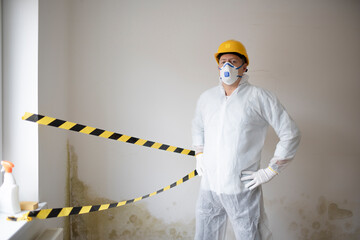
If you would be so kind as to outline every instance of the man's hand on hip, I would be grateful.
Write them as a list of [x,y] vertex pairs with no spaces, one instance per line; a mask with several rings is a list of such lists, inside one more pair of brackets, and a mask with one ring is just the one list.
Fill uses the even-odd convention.
[[249,190],[253,190],[254,189],[260,185],[268,182],[274,177],[278,174],[274,171],[274,170],[269,167],[265,169],[259,169],[259,170],[255,172],[251,171],[243,171],[242,174],[247,176],[243,176],[240,181],[244,181],[251,180],[251,181],[245,184],[245,187],[249,189]]

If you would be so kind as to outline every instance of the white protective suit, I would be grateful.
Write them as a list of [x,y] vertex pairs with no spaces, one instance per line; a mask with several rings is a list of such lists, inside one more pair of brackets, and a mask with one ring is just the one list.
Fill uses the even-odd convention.
[[264,143],[268,125],[272,126],[280,139],[276,147],[274,156],[269,165],[272,169],[279,173],[294,156],[300,140],[300,133],[294,122],[276,97],[268,91],[248,83],[248,76],[244,74],[239,85],[228,98],[221,84],[204,92],[200,97],[198,101],[192,127],[193,146],[199,151],[203,150],[203,173],[200,193],[197,205],[196,218],[196,234],[195,239],[223,239],[225,232],[227,216],[229,216],[237,239],[245,240],[256,239],[271,239],[271,233],[266,226],[266,217],[263,208],[262,191],[260,186],[251,191],[244,187],[245,183],[240,180],[242,171],[257,171],[260,166],[261,153]]

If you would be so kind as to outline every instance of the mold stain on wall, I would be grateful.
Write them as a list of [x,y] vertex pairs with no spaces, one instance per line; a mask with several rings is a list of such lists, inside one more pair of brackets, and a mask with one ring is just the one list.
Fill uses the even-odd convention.
[[[132,203],[132,204],[103,211],[86,214],[67,217],[65,224],[65,239],[111,239],[122,239],[126,240],[141,239],[151,240],[174,239],[193,239],[195,228],[195,219],[187,223],[178,222],[174,223],[167,223],[152,216],[147,209],[144,204],[138,203]],[[68,175],[69,179],[67,183],[67,190],[68,194],[66,198],[66,203],[70,206],[79,206],[118,202],[110,199],[99,197],[94,194],[94,189],[91,189],[78,178],[78,156],[74,151],[74,147],[68,144]]]
[[348,205],[348,201],[345,200],[341,203],[336,203],[329,200],[322,196],[318,197],[316,204],[313,204],[310,199],[306,194],[302,194],[301,199],[296,203],[290,203],[284,198],[277,200],[266,200],[266,205],[273,205],[278,204],[293,215],[294,220],[289,223],[288,227],[288,231],[292,232],[296,239],[301,240],[338,240],[342,239],[347,240],[356,240],[360,239],[360,224],[354,220],[354,214],[352,210],[344,208]]

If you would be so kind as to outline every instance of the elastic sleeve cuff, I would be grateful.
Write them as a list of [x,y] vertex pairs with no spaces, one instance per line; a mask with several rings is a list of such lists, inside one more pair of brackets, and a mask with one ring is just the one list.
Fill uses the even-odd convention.
[[278,174],[282,171],[291,163],[292,159],[285,159],[278,157],[275,156],[270,160],[269,167],[270,168]]
[[271,166],[268,167],[273,173],[278,174],[280,174],[278,172],[274,170]]
[[193,146],[193,147],[195,151],[196,156],[198,153],[202,153],[204,148],[203,146]]

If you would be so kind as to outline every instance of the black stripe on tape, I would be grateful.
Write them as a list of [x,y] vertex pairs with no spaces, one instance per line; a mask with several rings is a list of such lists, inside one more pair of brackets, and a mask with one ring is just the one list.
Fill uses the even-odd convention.
[[163,144],[162,147],[161,145],[159,149],[163,150],[167,150],[170,146],[170,145]]
[[86,127],[86,126],[79,124],[74,125],[71,129],[70,127],[70,130],[79,132],[80,131]]
[[50,218],[57,217],[61,211],[63,209],[61,208],[55,208],[53,209],[52,209],[48,216],[45,218]]
[[83,207],[73,207],[73,208],[70,213],[69,215],[75,215],[79,214],[79,213],[82,208]]
[[179,153],[181,153],[184,149],[183,148],[179,148],[177,147],[174,151],[174,152]]
[[131,137],[125,142],[132,143],[133,144],[139,140],[140,139],[135,137]]
[[113,208],[117,207],[118,203],[111,203],[109,206],[109,208]]
[[150,195],[151,194],[148,194],[144,196],[143,195],[142,199],[148,198]]
[[39,115],[33,114],[33,115],[26,119],[27,120],[34,122],[36,122],[44,117],[43,115]]
[[122,135],[123,134],[114,133],[108,138],[111,139],[118,140]]
[[183,178],[183,182],[187,181],[188,179],[189,181],[189,175],[188,175],[184,177]]
[[98,136],[102,134],[105,130],[100,129],[96,129],[89,134],[92,135]]
[[150,141],[148,141],[144,143],[143,146],[150,147],[156,142]]
[[133,203],[135,199],[130,199],[132,200],[127,200],[125,204]]
[[98,211],[100,207],[100,205],[93,205],[90,210],[90,212]]
[[177,185],[176,181],[175,183],[171,184],[170,187],[171,188],[178,186]]
[[40,211],[40,210],[36,211],[30,211],[29,215],[27,216],[32,217],[36,217]]
[[162,190],[158,190],[157,193],[158,194],[164,191],[164,189],[160,189]]
[[48,124],[49,126],[58,127],[65,123],[66,121],[61,120],[59,119],[55,119],[55,120]]

